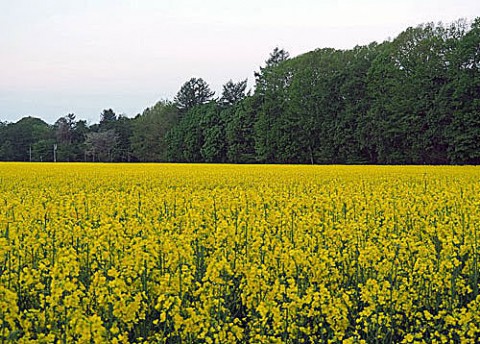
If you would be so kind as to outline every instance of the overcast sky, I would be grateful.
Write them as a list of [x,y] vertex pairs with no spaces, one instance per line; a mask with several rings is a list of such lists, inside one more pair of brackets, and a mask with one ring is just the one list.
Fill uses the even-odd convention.
[[343,49],[393,38],[407,27],[427,22],[451,22],[461,18],[472,19],[480,15],[480,0],[429,1],[415,0],[244,0],[236,1],[216,0],[0,0],[0,121],[12,122],[28,115],[39,117],[50,123],[69,113],[75,113],[79,119],[97,122],[103,109],[111,108],[118,114],[122,113],[132,117],[162,99],[172,99],[182,84],[192,77],[203,77],[217,93],[230,78],[235,81],[249,78],[249,85],[253,85],[253,74],[276,46],[286,49],[293,56],[318,48],[330,47]]

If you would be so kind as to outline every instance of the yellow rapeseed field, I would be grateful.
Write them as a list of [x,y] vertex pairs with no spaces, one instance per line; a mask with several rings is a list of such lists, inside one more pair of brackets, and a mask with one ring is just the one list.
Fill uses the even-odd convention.
[[174,165],[152,164],[55,164],[2,163],[0,167],[0,343],[7,343],[237,343],[380,343],[445,342],[479,343],[480,333],[479,259],[480,201],[480,167],[294,166]]

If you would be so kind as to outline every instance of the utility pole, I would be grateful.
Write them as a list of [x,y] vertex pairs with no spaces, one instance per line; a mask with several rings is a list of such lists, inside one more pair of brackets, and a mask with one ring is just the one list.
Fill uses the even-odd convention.
[[29,148],[29,162],[32,162],[32,148],[30,143]]
[[57,162],[56,154],[57,148],[57,144],[54,144],[53,147],[54,158],[54,162]]

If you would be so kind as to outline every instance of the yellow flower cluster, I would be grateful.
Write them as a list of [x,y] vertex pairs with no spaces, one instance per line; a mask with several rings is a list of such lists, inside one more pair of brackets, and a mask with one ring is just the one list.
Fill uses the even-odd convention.
[[480,211],[480,169],[476,167],[276,166],[125,164],[48,164],[2,163],[0,167],[0,342],[37,343],[330,343],[438,343],[449,342],[478,343],[480,339],[479,251]]

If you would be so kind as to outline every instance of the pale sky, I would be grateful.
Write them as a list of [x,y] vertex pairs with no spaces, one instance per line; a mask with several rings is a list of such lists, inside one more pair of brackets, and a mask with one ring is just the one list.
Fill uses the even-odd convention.
[[461,18],[472,19],[480,15],[480,0],[440,0],[434,1],[412,0],[245,0],[238,1],[218,0],[16,0],[0,0],[0,121],[12,122],[29,115],[41,118],[50,123],[69,113],[75,113],[78,119],[85,119],[91,123],[98,122],[102,110],[111,108],[117,113],[133,117],[161,99],[172,99],[183,83],[192,77],[202,77],[218,94],[226,81],[249,79],[249,85],[253,86],[253,74],[276,46],[286,49],[294,56],[319,48],[328,47],[346,49],[376,41],[381,42],[397,35],[408,27],[427,22],[451,22]]

